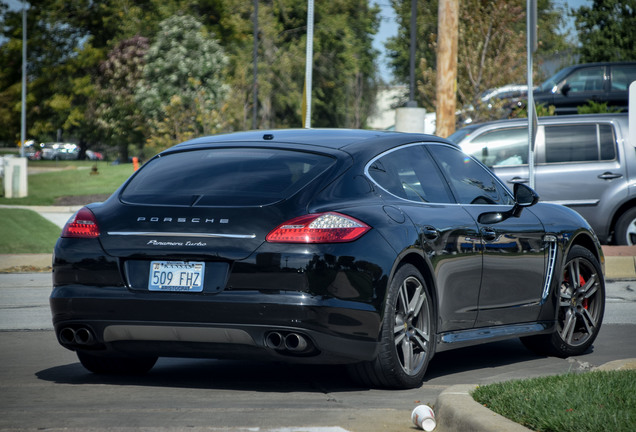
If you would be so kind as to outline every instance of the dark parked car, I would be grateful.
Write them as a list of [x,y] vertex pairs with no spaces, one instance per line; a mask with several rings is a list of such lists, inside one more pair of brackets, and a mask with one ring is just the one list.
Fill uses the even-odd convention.
[[636,62],[609,62],[605,63],[592,63],[575,65],[562,69],[539,86],[533,93],[536,104],[555,105],[555,114],[577,114],[577,107],[585,105],[590,101],[601,103],[605,103],[609,106],[618,108],[625,112],[628,108],[628,92],[630,83],[636,80]]
[[531,350],[563,356],[583,354],[592,343],[601,327],[605,298],[602,250],[584,218],[566,207],[538,202],[534,191],[518,183],[513,194],[489,170],[448,141],[435,136],[374,131],[306,129],[248,132],[200,138],[176,146],[149,160],[106,201],[85,206],[68,223],[54,249],[51,307],[58,343],[76,352],[83,366],[96,373],[146,372],[160,356],[228,358],[260,358],[301,363],[348,364],[353,377],[365,385],[401,388],[419,387],[434,352],[519,336]]

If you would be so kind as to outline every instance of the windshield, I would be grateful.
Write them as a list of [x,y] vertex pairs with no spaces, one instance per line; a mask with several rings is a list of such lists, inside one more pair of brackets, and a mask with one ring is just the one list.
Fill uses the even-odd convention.
[[474,125],[476,126],[471,126],[465,127],[457,131],[450,135],[447,139],[457,144],[461,143],[464,139],[468,137],[472,132],[474,132],[477,127],[482,125]]
[[554,75],[548,79],[537,88],[536,91],[541,92],[556,92],[556,87],[570,72],[571,68],[567,68],[561,70]]

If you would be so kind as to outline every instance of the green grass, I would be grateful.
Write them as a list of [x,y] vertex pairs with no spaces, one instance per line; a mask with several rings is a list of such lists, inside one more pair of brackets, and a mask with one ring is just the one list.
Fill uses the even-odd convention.
[[31,253],[52,253],[55,244],[61,232],[60,228],[33,211],[25,209],[20,209],[0,208],[0,246],[0,254]]
[[[24,198],[4,198],[4,188],[0,187],[0,204],[17,205],[55,205],[57,197],[68,196],[103,194],[112,194],[133,172],[132,164],[111,165],[107,162],[81,161],[28,161],[29,168],[38,168],[46,170],[55,169],[51,171],[28,175],[28,196]],[[93,165],[97,167],[98,174],[91,175]]]
[[571,374],[500,383],[479,387],[473,392],[473,398],[493,411],[527,427],[534,431],[547,432],[597,432],[601,431],[624,432],[632,432],[636,430],[636,370],[624,371],[599,371],[577,374]]

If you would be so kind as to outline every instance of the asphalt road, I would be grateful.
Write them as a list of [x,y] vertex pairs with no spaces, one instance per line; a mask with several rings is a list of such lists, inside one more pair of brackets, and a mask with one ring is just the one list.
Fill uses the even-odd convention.
[[636,282],[609,282],[605,321],[591,352],[575,358],[563,359],[537,356],[529,352],[516,340],[488,344],[438,354],[431,362],[424,385],[416,390],[394,391],[358,388],[350,382],[342,367],[297,366],[272,363],[187,359],[161,359],[149,374],[141,377],[104,377],[91,374],[82,368],[73,353],[59,346],[51,329],[48,295],[50,290],[50,274],[0,274],[0,431],[45,430],[49,432],[108,431],[130,432],[221,431],[340,432],[413,431],[410,417],[411,409],[422,403],[434,404],[438,394],[444,389],[454,384],[479,384],[590,369],[612,360],[636,357]]

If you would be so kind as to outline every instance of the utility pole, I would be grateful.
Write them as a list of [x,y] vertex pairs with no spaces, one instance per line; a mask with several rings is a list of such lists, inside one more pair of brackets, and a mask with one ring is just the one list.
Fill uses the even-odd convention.
[[458,36],[459,0],[439,0],[438,17],[437,73],[436,101],[437,105],[436,112],[436,136],[447,137],[455,131],[456,91],[457,81],[457,56]]
[[416,4],[417,0],[411,0],[411,7],[410,30],[410,71],[409,100],[407,103],[406,107],[417,107],[417,104],[415,100],[415,71],[416,39],[416,29],[417,9]]
[[404,107],[396,108],[395,130],[402,132],[423,133],[428,132],[425,130],[426,118],[426,109],[418,107],[415,98],[415,68],[417,21],[417,0],[411,0],[410,35],[410,73],[409,100]]

